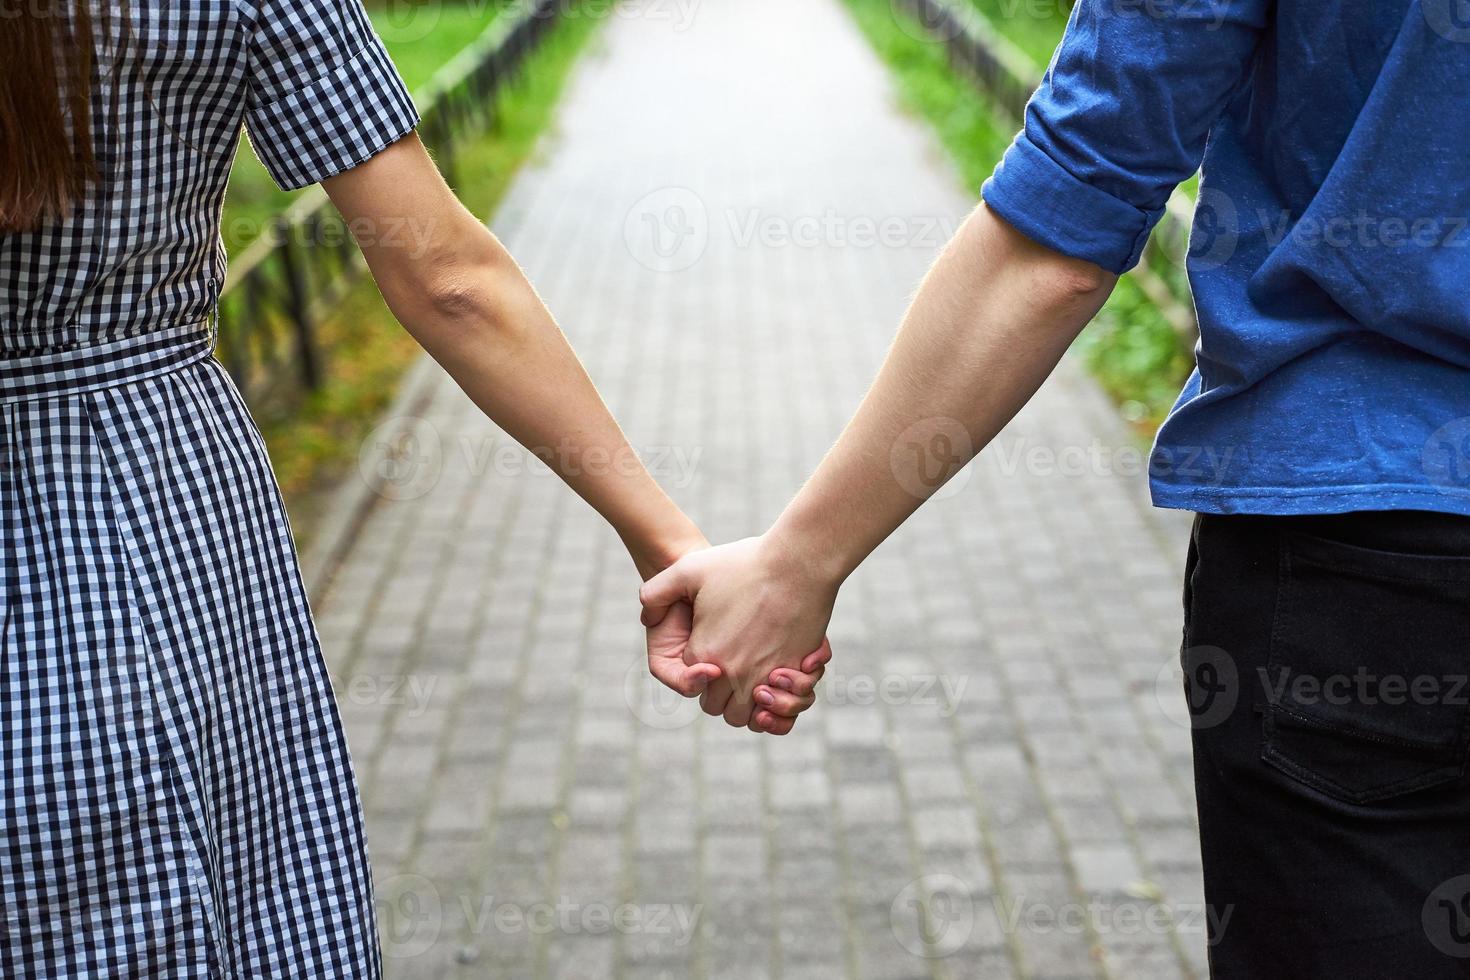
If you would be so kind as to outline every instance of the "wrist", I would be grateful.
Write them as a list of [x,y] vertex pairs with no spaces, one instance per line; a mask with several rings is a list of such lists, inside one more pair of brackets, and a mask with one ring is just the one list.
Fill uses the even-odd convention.
[[633,535],[623,535],[623,540],[641,576],[646,580],[673,564],[687,553],[709,547],[709,542],[695,524],[681,512],[677,512],[677,519],[667,521],[646,533]]
[[798,582],[801,587],[812,587],[836,593],[851,571],[843,556],[811,528],[783,515],[763,537],[762,552],[774,579]]

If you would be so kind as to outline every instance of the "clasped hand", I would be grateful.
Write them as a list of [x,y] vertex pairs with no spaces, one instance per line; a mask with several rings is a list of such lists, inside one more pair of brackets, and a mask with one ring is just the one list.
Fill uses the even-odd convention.
[[690,553],[645,583],[640,592],[651,673],[662,683],[686,697],[699,696],[705,713],[723,716],[729,725],[782,736],[792,730],[797,716],[815,703],[815,687],[832,655],[825,634],[836,598],[836,587],[807,572],[764,535]]

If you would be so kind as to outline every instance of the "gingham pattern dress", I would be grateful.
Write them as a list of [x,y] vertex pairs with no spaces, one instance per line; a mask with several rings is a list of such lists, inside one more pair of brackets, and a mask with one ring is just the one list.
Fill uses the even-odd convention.
[[350,168],[407,133],[418,120],[401,82],[356,0],[129,0],[99,35],[92,125],[102,177],[67,221],[0,238],[0,802],[0,978],[377,977],[381,973],[359,797],[300,577],[286,518],[260,438],[231,381],[212,356],[208,323],[225,267],[217,229],[226,179],[243,123],[258,154],[282,186],[297,187]]

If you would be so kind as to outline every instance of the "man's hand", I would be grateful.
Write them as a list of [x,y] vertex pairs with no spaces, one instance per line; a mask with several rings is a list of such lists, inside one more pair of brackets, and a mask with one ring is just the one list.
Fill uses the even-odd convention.
[[[681,601],[670,607],[661,620],[647,629],[647,647],[650,673],[661,683],[685,697],[703,695],[710,683],[720,678],[721,670],[716,664],[699,662],[687,656],[693,620],[692,610],[688,602]],[[752,731],[784,736],[793,730],[798,715],[815,704],[814,691],[831,657],[830,645],[824,641],[821,647],[807,656],[798,669],[781,669],[774,671],[756,691],[757,709],[748,725]]]
[[749,727],[756,713],[776,715],[789,710],[804,710],[812,704],[810,685],[798,683],[778,667],[800,672],[814,661],[819,667],[831,654],[824,637],[835,601],[837,586],[765,535],[691,553],[644,584],[640,594],[644,607],[643,623],[651,629],[660,626],[683,602],[694,605],[693,629],[682,657],[686,665],[715,665],[721,673],[706,682],[701,701],[706,713],[723,716],[731,726]]

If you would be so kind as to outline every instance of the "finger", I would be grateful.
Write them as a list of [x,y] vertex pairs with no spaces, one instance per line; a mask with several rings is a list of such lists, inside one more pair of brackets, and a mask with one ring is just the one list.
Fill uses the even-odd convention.
[[646,581],[640,589],[639,595],[643,608],[641,620],[645,627],[654,626],[661,622],[670,607],[682,600],[692,600],[698,590],[686,562],[680,561]]
[[733,727],[748,727],[755,706],[749,695],[743,696],[736,695],[731,697],[726,706],[723,714],[727,724]]
[[762,685],[756,688],[754,696],[759,709],[775,715],[787,717],[794,717],[812,706],[816,700],[813,695],[800,696],[784,691],[778,690]]
[[775,716],[766,711],[758,711],[752,721],[752,725],[760,724],[760,730],[768,734],[779,736],[789,734],[796,724],[796,719]]
[[804,659],[801,665],[801,671],[810,674],[820,666],[827,664],[832,658],[832,650],[829,640],[824,636],[821,645]]
[[770,678],[770,686],[802,697],[813,696],[817,684],[825,674],[825,667],[818,667],[814,672],[805,673],[787,668],[778,668],[773,671]]
[[822,645],[803,660],[800,670],[789,668],[778,668],[771,673],[767,683],[802,697],[812,694],[825,671],[825,665],[832,659],[832,652],[829,641],[824,637]]
[[713,716],[722,715],[733,694],[733,688],[727,678],[721,677],[711,682],[701,696],[701,707],[706,714]]
[[692,697],[705,691],[710,683],[719,678],[722,672],[718,665],[703,663],[688,666],[680,660],[669,658],[656,658],[650,660],[650,670],[654,677],[669,688],[686,697]]

